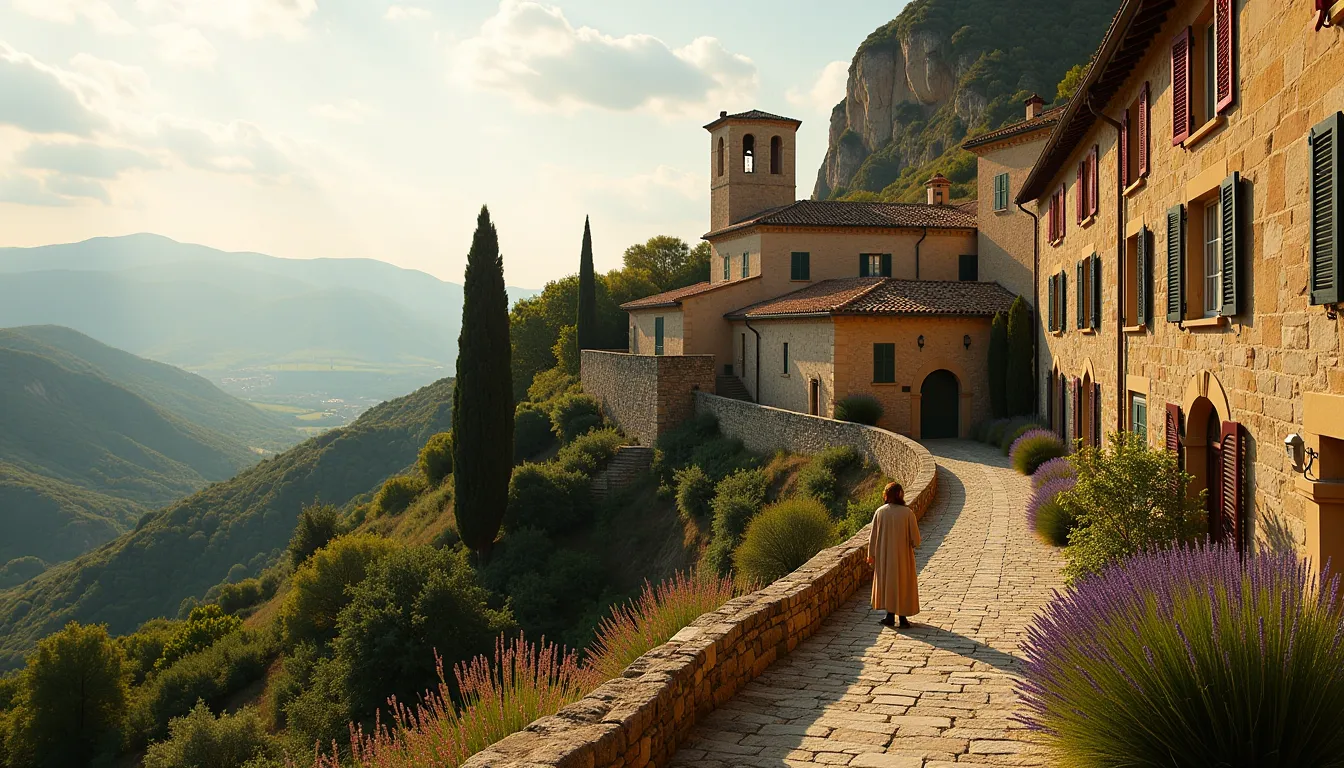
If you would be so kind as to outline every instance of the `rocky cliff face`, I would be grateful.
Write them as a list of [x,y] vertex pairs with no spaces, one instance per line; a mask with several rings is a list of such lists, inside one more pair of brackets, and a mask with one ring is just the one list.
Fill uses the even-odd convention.
[[974,180],[974,163],[955,156],[959,144],[968,134],[991,129],[1020,118],[1022,101],[1036,91],[1053,99],[1056,85],[1070,65],[1086,60],[1101,37],[1116,2],[1110,0],[915,0],[892,22],[875,31],[858,49],[851,64],[845,98],[831,114],[828,151],[818,174],[812,198],[821,200],[864,192],[895,200],[918,188],[912,179],[927,166],[941,160],[946,167],[938,168],[963,187]]

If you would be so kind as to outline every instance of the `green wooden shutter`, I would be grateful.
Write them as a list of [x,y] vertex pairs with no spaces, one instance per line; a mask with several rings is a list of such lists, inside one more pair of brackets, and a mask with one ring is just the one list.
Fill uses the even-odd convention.
[[1221,242],[1221,281],[1222,299],[1220,314],[1231,317],[1240,313],[1240,277],[1242,258],[1242,250],[1239,236],[1239,193],[1240,181],[1238,172],[1234,172],[1222,182],[1220,190]]
[[881,270],[881,276],[886,277],[891,277],[892,273],[892,253],[881,254],[880,262]]
[[1150,287],[1149,241],[1150,231],[1144,226],[1138,234],[1136,245],[1136,284],[1135,288],[1137,317],[1135,323],[1141,325],[1147,325],[1151,322],[1150,311],[1151,292]]
[[1310,198],[1310,303],[1314,305],[1337,303],[1341,300],[1339,286],[1341,271],[1344,267],[1344,249],[1341,242],[1341,217],[1344,212],[1344,172],[1342,174],[1340,141],[1344,126],[1344,113],[1338,112],[1313,127],[1309,136],[1310,166],[1309,194]]
[[1059,301],[1058,324],[1058,329],[1062,332],[1066,330],[1067,324],[1067,274],[1066,270],[1062,270],[1059,274],[1059,286],[1057,293]]
[[1053,332],[1055,329],[1055,316],[1054,312],[1055,306],[1055,289],[1056,285],[1055,276],[1053,275],[1048,278],[1048,299],[1047,326],[1049,331]]
[[1101,259],[1095,252],[1091,258],[1091,327],[1095,330],[1099,329],[1101,320],[1102,289],[1101,282]]
[[860,254],[859,271],[859,276],[864,277],[869,276],[869,259],[867,254]]
[[655,355],[664,355],[664,317],[655,317]]
[[1080,329],[1084,328],[1087,322],[1086,272],[1083,261],[1078,261],[1075,266],[1076,276],[1076,308],[1075,312],[1076,318],[1076,327]]
[[1184,206],[1178,204],[1167,211],[1166,239],[1167,265],[1167,321],[1179,323],[1184,319],[1184,267],[1185,245],[1185,225]]

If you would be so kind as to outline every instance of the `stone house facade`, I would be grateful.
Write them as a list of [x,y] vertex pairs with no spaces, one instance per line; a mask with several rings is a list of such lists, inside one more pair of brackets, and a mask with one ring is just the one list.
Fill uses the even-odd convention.
[[[1063,434],[1094,443],[1113,430],[1134,431],[1179,453],[1198,490],[1207,490],[1212,536],[1239,546],[1293,547],[1319,562],[1344,559],[1344,370],[1340,368],[1339,321],[1335,307],[1340,266],[1340,111],[1344,106],[1344,31],[1315,23],[1333,12],[1312,0],[1124,0],[1076,95],[1064,110],[1014,200],[1039,215],[1037,286],[1041,320],[1039,380],[1042,410]],[[1284,451],[1285,437],[1303,433],[1306,449],[1320,454],[1305,474]]]

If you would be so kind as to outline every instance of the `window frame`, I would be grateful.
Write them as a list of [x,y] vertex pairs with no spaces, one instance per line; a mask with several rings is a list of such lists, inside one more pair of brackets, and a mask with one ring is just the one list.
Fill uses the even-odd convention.
[[[1140,436],[1146,445],[1148,439],[1147,434],[1147,394],[1139,392],[1130,391],[1130,404],[1128,417],[1130,432]],[[1141,421],[1137,418],[1140,408],[1144,414]]]
[[1215,197],[1201,202],[1201,243],[1202,267],[1200,276],[1202,289],[1201,314],[1203,318],[1219,317],[1222,305],[1222,294],[1223,264],[1222,253],[1223,239],[1221,198]]
[[725,253],[722,257],[723,264],[722,275],[722,280],[727,281],[731,280],[731,256]]
[[890,278],[892,274],[892,259],[890,253],[860,253],[860,277],[879,277]]
[[744,252],[742,255],[742,264],[740,277],[744,279],[750,277],[750,252]]
[[993,210],[996,212],[1003,212],[1009,210],[1010,184],[1009,172],[1003,172],[995,175],[994,180],[994,187]]
[[895,371],[895,344],[890,342],[874,342],[873,347],[873,384],[895,384],[896,380]]

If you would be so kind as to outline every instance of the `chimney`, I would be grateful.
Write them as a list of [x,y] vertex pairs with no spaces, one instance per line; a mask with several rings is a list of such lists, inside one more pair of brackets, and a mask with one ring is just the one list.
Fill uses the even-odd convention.
[[1042,97],[1037,94],[1034,94],[1025,101],[1025,111],[1026,119],[1030,119],[1038,117],[1043,113],[1044,101]]
[[949,197],[951,182],[939,172],[926,182],[927,196],[927,203],[930,205],[938,205],[947,204]]
[[720,114],[720,118],[726,118],[728,113],[727,114],[726,110],[721,110]]

